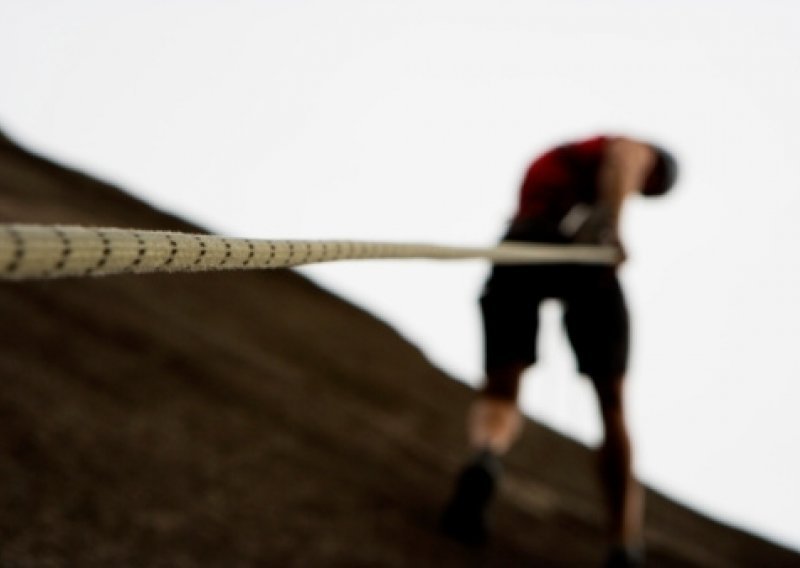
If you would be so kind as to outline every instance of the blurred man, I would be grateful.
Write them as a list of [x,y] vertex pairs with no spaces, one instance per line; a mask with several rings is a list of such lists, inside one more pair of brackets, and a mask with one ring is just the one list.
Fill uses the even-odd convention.
[[619,136],[602,136],[558,146],[536,159],[529,168],[521,188],[519,207],[503,240],[563,244],[604,245],[616,247],[619,253],[618,265],[554,264],[495,266],[480,298],[485,334],[485,385],[471,408],[467,435],[476,454],[459,475],[454,494],[442,517],[443,530],[450,536],[469,543],[480,543],[486,536],[484,516],[500,474],[500,457],[507,452],[517,437],[523,422],[516,404],[520,380],[525,370],[535,363],[539,305],[543,300],[552,298],[562,301],[566,331],[577,359],[579,372],[591,380],[597,397],[605,435],[598,452],[599,472],[608,507],[612,544],[607,563],[614,566],[634,566],[641,561],[644,494],[633,473],[631,444],[624,416],[623,389],[629,346],[628,314],[616,270],[625,257],[619,235],[619,221],[625,200],[632,195],[658,196],[667,192],[675,182],[677,171],[676,162],[666,150],[647,142]]

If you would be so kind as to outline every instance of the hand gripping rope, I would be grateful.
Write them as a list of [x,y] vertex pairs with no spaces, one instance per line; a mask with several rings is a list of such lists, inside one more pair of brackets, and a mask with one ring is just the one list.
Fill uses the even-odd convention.
[[517,264],[532,263],[559,263],[612,264],[618,260],[617,251],[612,247],[507,243],[491,248],[459,247],[424,244],[334,240],[257,240],[163,231],[10,224],[0,224],[0,280],[21,280],[137,273],[170,272],[198,272],[222,270],[280,268],[330,261],[365,259],[487,259],[495,263]]

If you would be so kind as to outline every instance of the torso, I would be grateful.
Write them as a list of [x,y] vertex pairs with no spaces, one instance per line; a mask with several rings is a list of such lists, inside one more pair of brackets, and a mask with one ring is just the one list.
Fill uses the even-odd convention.
[[530,166],[521,187],[519,204],[514,219],[514,223],[540,221],[546,223],[558,223],[576,203],[593,204],[597,198],[597,182],[598,174],[609,138],[602,136],[559,146],[537,158]]

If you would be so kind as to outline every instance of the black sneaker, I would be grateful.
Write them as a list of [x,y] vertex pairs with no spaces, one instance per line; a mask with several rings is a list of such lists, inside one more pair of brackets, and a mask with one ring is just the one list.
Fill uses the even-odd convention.
[[501,467],[498,458],[489,452],[485,451],[479,454],[476,459],[466,466],[461,472],[457,480],[454,493],[444,510],[440,524],[441,529],[444,534],[465,544],[472,545],[481,545],[487,540],[487,533],[485,517],[487,508],[494,494]]

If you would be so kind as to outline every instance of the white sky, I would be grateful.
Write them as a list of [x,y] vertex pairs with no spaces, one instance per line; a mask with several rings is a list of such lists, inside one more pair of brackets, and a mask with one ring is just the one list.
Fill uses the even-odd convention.
[[[345,238],[492,245],[513,210],[518,184],[529,159],[553,143],[606,130],[649,136],[674,149],[684,165],[680,187],[669,199],[631,203],[624,224],[631,258],[623,273],[636,326],[628,395],[641,475],[651,485],[708,514],[800,549],[799,431],[800,363],[793,349],[800,334],[800,261],[793,247],[800,239],[798,169],[800,150],[800,4],[788,1],[444,1],[116,1],[0,1],[0,127],[33,148],[119,184],[158,205],[232,235],[271,238]],[[441,367],[473,386],[480,380],[482,347],[476,299],[488,267],[476,262],[377,261],[312,267],[302,272],[393,324]],[[598,422],[588,385],[574,376],[572,357],[559,330],[557,305],[546,305],[540,364],[528,377],[523,395],[526,412],[587,444],[598,440]]]

